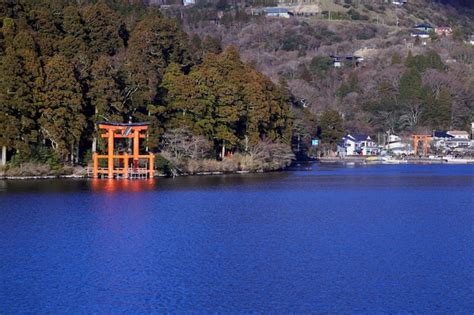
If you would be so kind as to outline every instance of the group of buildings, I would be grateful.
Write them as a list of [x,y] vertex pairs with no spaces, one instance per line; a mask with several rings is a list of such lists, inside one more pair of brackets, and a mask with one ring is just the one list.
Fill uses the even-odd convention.
[[[428,143],[424,144],[428,149],[430,155],[444,156],[451,155],[474,155],[474,141],[467,131],[454,130],[448,131],[433,131],[431,135],[414,135],[404,138],[392,134],[385,137],[383,144],[379,144],[367,134],[347,134],[337,146],[337,155],[341,157],[350,156],[371,156],[386,155],[399,156],[420,155],[427,152],[418,151],[415,149],[421,147],[418,142],[421,136]],[[472,126],[474,131],[474,122]]]
[[435,34],[439,36],[448,36],[452,35],[453,31],[453,29],[452,28],[448,26],[444,26],[434,27],[429,24],[425,23],[421,23],[414,26],[412,30],[410,36],[416,38],[425,39],[429,38],[431,34]]

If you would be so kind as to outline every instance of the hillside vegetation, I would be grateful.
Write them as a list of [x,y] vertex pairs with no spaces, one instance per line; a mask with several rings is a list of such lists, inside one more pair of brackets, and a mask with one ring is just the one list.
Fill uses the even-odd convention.
[[[7,147],[10,166],[30,162],[47,163],[56,173],[63,164],[86,164],[90,159],[92,143],[97,138],[99,150],[104,147],[95,127],[97,121],[150,121],[151,125],[145,145],[150,151],[162,153],[156,163],[170,172],[182,172],[274,169],[286,166],[293,157],[290,145],[299,157],[317,154],[316,149],[310,145],[312,139],[321,139],[323,152],[333,149],[346,131],[366,134],[430,132],[434,129],[469,129],[474,109],[474,48],[466,42],[473,29],[473,16],[470,8],[422,0],[410,1],[402,7],[380,1],[358,0],[315,1],[320,10],[312,16],[297,16],[287,19],[251,15],[254,8],[278,3],[261,1],[201,1],[190,7],[174,6],[162,7],[146,6],[139,0],[66,1],[0,0],[0,146]],[[453,27],[453,33],[447,37],[431,34],[428,40],[410,37],[412,25],[421,22]],[[344,65],[337,69],[331,56],[341,56]],[[364,57],[360,62],[345,60],[349,56]]]
[[[466,42],[474,27],[474,12],[468,7],[454,6],[428,1],[409,1],[404,7],[377,1],[326,1],[317,1],[322,11],[312,16],[295,16],[290,18],[255,16],[250,14],[252,10],[248,3],[223,6],[221,1],[217,4],[198,2],[198,5],[182,10],[182,23],[189,34],[204,37],[209,36],[221,41],[223,46],[234,45],[239,51],[243,59],[268,76],[275,82],[285,81],[294,98],[295,104],[306,107],[313,114],[319,117],[326,111],[336,111],[340,116],[345,131],[372,134],[391,132],[401,133],[430,132],[434,129],[446,129],[450,128],[469,130],[474,108],[474,48]],[[414,39],[410,35],[413,26],[418,23],[430,23],[434,26],[451,26],[454,34],[447,36],[438,36],[434,34],[427,40]],[[348,62],[340,68],[333,67],[331,56],[360,56],[365,59],[358,65]],[[306,135],[307,129],[300,129],[307,143],[314,135]],[[212,14],[223,9],[220,19]],[[172,9],[167,14],[176,14]]]

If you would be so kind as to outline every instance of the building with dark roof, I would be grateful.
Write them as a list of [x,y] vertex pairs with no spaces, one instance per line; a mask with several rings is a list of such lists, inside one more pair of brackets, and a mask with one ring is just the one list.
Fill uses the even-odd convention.
[[288,18],[294,14],[290,12],[288,8],[280,7],[267,7],[263,8],[255,9],[253,12],[254,15],[264,15],[270,17],[279,17]]
[[428,32],[433,31],[433,27],[429,24],[425,23],[419,23],[421,24],[416,24],[414,27],[414,29],[421,31]]

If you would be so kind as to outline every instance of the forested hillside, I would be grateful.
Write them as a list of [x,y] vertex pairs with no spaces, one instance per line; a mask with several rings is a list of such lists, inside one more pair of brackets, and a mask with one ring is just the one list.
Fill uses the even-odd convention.
[[[431,133],[433,129],[458,129],[469,130],[474,110],[474,47],[467,42],[474,29],[474,11],[462,1],[438,1],[410,0],[403,6],[380,0],[333,0],[327,1],[312,1],[320,6],[320,11],[311,16],[271,17],[251,15],[253,8],[259,5],[277,5],[264,2],[246,2],[236,6],[230,1],[209,2],[201,1],[196,5],[180,11],[181,21],[189,35],[210,36],[226,45],[235,45],[244,60],[271,78],[274,82],[285,81],[296,101],[320,118],[325,111],[337,111],[345,131],[375,135],[389,132],[405,134],[416,132]],[[414,25],[420,23],[429,23],[434,27],[449,27],[453,30],[452,34],[438,36],[433,32],[427,40],[411,37]],[[332,56],[338,56],[343,59],[341,68],[335,68]],[[309,142],[311,136],[306,133],[308,128],[296,130]],[[346,57],[363,57],[361,62],[349,62]],[[169,9],[166,14],[177,15],[173,9]],[[286,7],[293,8],[289,0]]]
[[[382,0],[319,0],[317,13],[306,16],[293,16],[289,19],[251,14],[256,8],[278,2],[240,1],[199,1],[193,6],[147,6],[140,0],[66,1],[0,0],[0,145],[7,148],[9,161],[16,164],[31,160],[59,164],[87,163],[90,159],[92,143],[98,136],[94,123],[101,120],[116,121],[151,121],[151,127],[145,145],[151,151],[159,153],[178,168],[206,170],[202,164],[190,166],[189,161],[206,160],[210,168],[259,169],[266,164],[278,168],[288,163],[292,157],[289,145],[301,156],[311,152],[311,139],[319,138],[324,149],[334,149],[344,132],[375,134],[427,132],[437,129],[469,129],[474,109],[474,49],[468,38],[474,30],[472,9],[463,2],[413,0],[400,7]],[[417,22],[452,28],[453,32],[445,36],[432,33],[427,40],[412,36],[413,27]],[[233,165],[213,164],[227,153],[237,153]],[[336,66],[336,57],[341,59],[341,67]]]
[[[266,161],[275,162],[270,168],[284,166],[291,158],[290,144],[292,124],[289,96],[285,89],[241,61],[238,52],[230,46],[223,50],[219,43],[204,44],[210,38],[204,38],[202,48],[196,51],[175,20],[166,18],[155,8],[148,8],[138,1],[70,1],[2,0],[0,4],[0,146],[7,146],[9,160],[15,163],[33,160],[60,163],[88,163],[93,139],[97,138],[96,121],[134,122],[148,121],[152,123],[145,145],[153,152],[163,151],[169,158],[210,159],[222,158],[226,150],[247,155],[265,145],[272,152],[265,155]],[[281,164],[272,159],[278,151],[284,156]],[[190,147],[199,143],[199,157]]]

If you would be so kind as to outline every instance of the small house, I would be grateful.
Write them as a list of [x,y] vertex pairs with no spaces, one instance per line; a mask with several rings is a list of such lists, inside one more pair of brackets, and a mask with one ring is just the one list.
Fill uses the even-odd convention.
[[364,58],[360,56],[345,56],[347,57],[341,56],[332,55],[328,56],[332,59],[333,66],[336,68],[342,67],[345,63],[346,65],[359,66],[364,60]]
[[344,148],[347,155],[377,155],[380,153],[380,149],[376,145],[376,143],[372,140],[370,136],[363,134],[355,134],[353,135],[349,134],[344,137],[342,142],[339,146],[342,148]]
[[415,38],[418,37],[424,39],[426,39],[430,37],[430,34],[428,32],[424,31],[415,30],[413,31],[412,31],[410,35]]
[[331,55],[330,57],[333,61],[333,66],[336,68],[338,68],[342,67],[342,63],[343,57],[335,56],[336,55]]
[[407,3],[407,0],[392,0],[392,4],[401,6]]
[[268,17],[276,17],[289,18],[294,14],[290,12],[288,8],[280,7],[264,7],[266,8],[261,8],[257,9],[254,11],[254,15],[264,15]]
[[414,29],[420,31],[426,32],[428,33],[433,31],[433,27],[429,24],[425,23],[421,23],[414,26]]
[[455,137],[449,134],[445,131],[433,131],[432,138],[434,140],[445,140],[450,139]]
[[433,131],[432,138],[432,144],[433,144],[435,148],[443,150],[447,148],[447,144],[450,139],[455,138],[451,135],[450,135],[445,131]]

